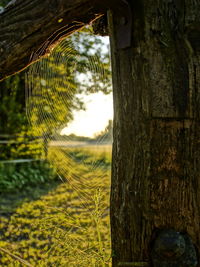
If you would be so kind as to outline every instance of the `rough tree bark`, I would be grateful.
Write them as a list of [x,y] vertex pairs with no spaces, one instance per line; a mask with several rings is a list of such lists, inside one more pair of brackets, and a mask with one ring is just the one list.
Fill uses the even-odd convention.
[[130,0],[133,15],[132,28],[132,42],[131,47],[124,49],[117,49],[119,20],[119,14],[113,14],[110,18],[113,78],[114,108],[114,136],[111,197],[111,215],[113,262],[113,267],[120,266],[139,266],[136,262],[147,262],[150,267],[150,257],[151,243],[158,229],[172,229],[190,234],[199,254],[200,247],[200,118],[200,2],[192,0],[183,1],[173,0],[160,1],[146,0]]

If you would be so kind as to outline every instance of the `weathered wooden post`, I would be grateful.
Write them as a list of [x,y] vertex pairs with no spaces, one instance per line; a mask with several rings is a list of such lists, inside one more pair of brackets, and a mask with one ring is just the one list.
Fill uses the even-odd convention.
[[[120,266],[175,266],[175,261],[178,267],[197,266],[197,258],[194,245],[199,255],[200,249],[200,137],[199,115],[200,106],[200,93],[199,89],[200,81],[200,34],[199,19],[200,3],[196,1],[187,1],[165,0],[157,2],[146,0],[122,1],[127,3],[126,10],[119,12],[114,11],[110,13],[109,20],[111,35],[114,105],[114,137],[112,175],[111,206],[111,220],[113,259],[113,267]],[[174,249],[181,258],[184,253],[179,247],[179,241],[186,245],[185,237],[193,248],[190,261],[185,260],[178,262],[169,257],[165,263],[157,260],[155,253],[159,254],[158,244],[165,244],[165,254]],[[159,234],[162,229],[167,233],[176,232],[169,242],[155,240],[162,239]]]

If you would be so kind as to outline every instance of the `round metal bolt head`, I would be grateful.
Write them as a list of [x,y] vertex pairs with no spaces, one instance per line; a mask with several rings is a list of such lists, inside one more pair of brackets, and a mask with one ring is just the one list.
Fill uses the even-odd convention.
[[173,230],[167,230],[169,231],[164,231],[160,233],[155,242],[154,246],[154,250],[157,255],[159,255],[164,258],[171,258],[175,259],[181,256],[185,252],[185,248],[186,246],[184,238],[180,233]]

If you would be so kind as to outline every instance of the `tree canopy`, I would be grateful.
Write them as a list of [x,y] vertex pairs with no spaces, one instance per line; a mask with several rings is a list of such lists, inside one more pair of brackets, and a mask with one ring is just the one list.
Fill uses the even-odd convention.
[[[40,137],[49,138],[57,131],[63,128],[73,118],[72,113],[75,110],[84,109],[84,104],[78,95],[93,93],[101,91],[107,94],[111,92],[110,66],[108,50],[102,51],[103,43],[102,38],[92,34],[92,28],[90,27],[74,34],[61,42],[52,52],[47,58],[42,59],[31,66],[27,72],[23,72],[7,79],[0,83],[0,99],[2,104],[0,108],[1,114],[1,118],[0,128],[1,134],[14,136],[21,142],[27,142],[26,146],[19,143],[15,145],[13,140],[9,145],[1,144],[1,158],[4,159],[19,157],[31,157],[38,156],[38,152],[42,149],[42,146],[32,144],[28,145],[31,135],[34,139]],[[31,125],[27,123],[27,114]],[[25,136],[29,137],[27,141]],[[25,97],[27,101],[25,104]]]
[[87,28],[85,31],[79,32],[64,40],[53,50],[50,56],[32,65],[29,70],[27,76],[27,87],[29,88],[27,109],[28,111],[28,116],[36,132],[40,135],[43,133],[50,135],[57,130],[64,127],[73,118],[72,114],[73,110],[85,109],[84,104],[80,97],[83,95],[100,91],[107,94],[111,92],[111,81],[110,66],[108,50],[104,51],[102,50],[103,42],[100,37],[94,36]]

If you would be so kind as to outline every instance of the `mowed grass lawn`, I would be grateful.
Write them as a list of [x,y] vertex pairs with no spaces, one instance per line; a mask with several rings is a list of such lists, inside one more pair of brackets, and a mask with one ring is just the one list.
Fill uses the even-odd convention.
[[111,146],[101,147],[90,147],[80,148],[61,148],[51,147],[49,150],[49,156],[51,160],[58,167],[56,168],[61,178],[46,185],[38,186],[30,190],[25,188],[22,192],[10,195],[8,194],[2,196],[0,202],[0,266],[74,266],[78,266],[82,267],[87,266],[110,266],[110,241],[109,208],[110,174],[111,152]]

